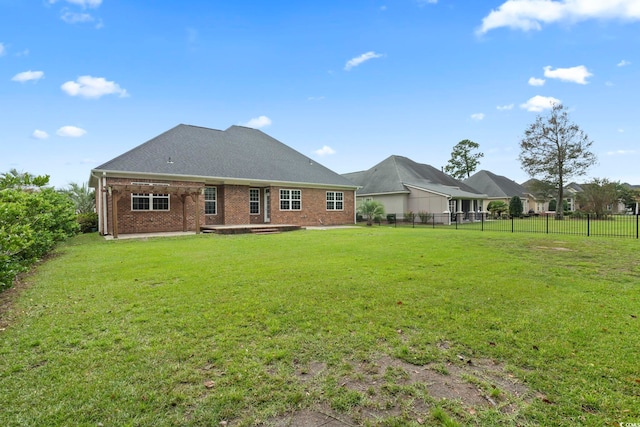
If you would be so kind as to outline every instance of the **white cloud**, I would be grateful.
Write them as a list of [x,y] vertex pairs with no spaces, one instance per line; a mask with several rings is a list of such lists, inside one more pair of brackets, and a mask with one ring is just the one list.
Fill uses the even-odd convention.
[[418,5],[423,6],[427,4],[437,4],[438,2],[438,0],[417,0]]
[[369,51],[357,57],[351,59],[346,63],[344,69],[349,72],[352,68],[356,67],[369,60],[382,57],[382,54],[378,54],[372,51]]
[[29,81],[36,81],[44,77],[44,72],[40,71],[33,71],[29,70],[29,71],[22,72],[15,75],[11,80],[14,81],[22,83]]
[[548,24],[558,22],[573,23],[593,19],[609,20],[614,19],[633,21],[640,20],[640,3],[636,0],[508,0],[483,18],[481,27],[477,30],[477,34],[483,34],[493,29],[504,27],[526,31],[535,30],[541,30],[543,24]]
[[81,13],[69,12],[67,11],[61,15],[61,19],[65,22],[70,24],[83,23],[93,22],[95,18],[89,14],[85,13]]
[[82,76],[75,81],[68,81],[61,86],[62,90],[71,96],[80,96],[86,98],[99,98],[105,95],[115,94],[121,97],[127,97],[129,96],[126,90],[121,88],[118,84],[112,81],[108,81],[102,77]]
[[622,67],[626,66],[631,65],[631,62],[630,62],[626,60],[621,60],[617,65],[617,67]]
[[561,103],[561,101],[553,97],[547,97],[536,95],[528,100],[527,102],[520,105],[520,108],[525,109],[531,112],[541,112],[547,109],[552,109],[553,105]]
[[307,98],[308,101],[321,101],[325,99],[325,97],[324,96],[320,96],[314,97],[312,96]]
[[544,85],[546,81],[543,79],[532,77],[528,80],[528,84],[532,86],[542,86]]
[[475,114],[471,114],[471,116],[470,116],[472,120],[479,121],[483,120],[485,118],[485,114],[483,113],[473,113]]
[[622,128],[618,129],[619,134],[620,133],[624,133],[624,129],[620,129]]
[[87,133],[84,129],[73,126],[63,126],[56,131],[57,135],[63,137],[80,137],[86,134]]
[[6,49],[3,43],[0,43],[0,56],[3,56],[5,54],[6,50]]
[[500,111],[505,111],[512,110],[514,106],[514,104],[507,104],[509,105],[497,106],[496,109]]
[[32,136],[33,138],[41,140],[49,138],[49,136],[47,132],[37,129],[32,133]]
[[617,150],[613,151],[609,151],[608,150],[607,155],[611,156],[614,155],[623,155],[634,154],[637,152],[634,150]]
[[247,122],[242,125],[244,126],[257,129],[259,129],[268,126],[272,124],[272,120],[266,116],[260,116],[256,118],[253,118]]
[[[73,4],[80,6],[84,8],[88,7],[92,8],[96,8],[100,6],[102,2],[102,0],[63,0],[68,3]],[[49,4],[53,4],[59,1],[57,0],[49,0]]]
[[558,68],[554,70],[551,69],[551,66],[544,67],[544,76],[548,78],[558,79],[564,81],[571,82],[583,85],[589,83],[585,80],[589,77],[593,76],[584,65],[574,67],[566,68]]
[[322,148],[314,151],[316,155],[322,156],[335,154],[335,150],[330,147],[326,145],[325,144]]

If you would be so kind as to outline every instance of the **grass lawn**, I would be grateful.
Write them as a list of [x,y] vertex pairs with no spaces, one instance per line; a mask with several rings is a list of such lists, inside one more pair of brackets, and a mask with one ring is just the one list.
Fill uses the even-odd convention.
[[556,220],[553,216],[527,217],[511,219],[491,219],[483,222],[463,223],[460,227],[481,229],[492,231],[505,231],[533,233],[570,234],[585,236],[617,236],[637,239],[639,227],[639,217],[635,215],[612,215],[604,219],[589,219],[585,216],[581,217],[567,216],[562,220]]
[[19,285],[20,292],[0,314],[0,425],[5,426],[183,426],[322,425],[365,425],[398,426],[443,425],[598,426],[640,422],[640,244],[637,240],[407,228],[365,227],[353,229],[311,230],[269,235],[207,235],[141,240],[106,241],[95,235],[78,236],[63,245]]

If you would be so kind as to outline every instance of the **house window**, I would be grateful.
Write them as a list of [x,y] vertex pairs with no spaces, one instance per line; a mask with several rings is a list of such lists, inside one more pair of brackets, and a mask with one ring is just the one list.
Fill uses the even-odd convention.
[[217,187],[205,187],[205,194],[204,192],[205,200],[205,215],[213,215],[217,214]]
[[280,189],[280,210],[301,210],[301,190]]
[[326,194],[326,210],[343,210],[344,196],[344,192],[335,192],[328,191]]
[[169,211],[169,194],[140,193],[132,193],[131,197],[132,203],[132,211]]
[[250,214],[259,214],[260,212],[260,190],[256,188],[252,188],[249,190],[250,194],[249,193],[250,201]]

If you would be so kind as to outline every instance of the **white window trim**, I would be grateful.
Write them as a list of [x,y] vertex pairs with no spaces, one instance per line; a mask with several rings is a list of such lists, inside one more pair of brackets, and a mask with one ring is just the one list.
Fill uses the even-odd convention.
[[[152,211],[163,212],[167,212],[171,210],[171,199],[170,194],[164,193],[153,193],[131,193],[131,211],[136,212],[148,212]],[[145,198],[145,197],[149,199],[149,209],[134,209],[134,198]],[[153,209],[153,203],[154,199],[159,199],[162,198],[167,198],[167,209]]]
[[[344,209],[344,192],[336,191],[327,191],[326,194],[326,201],[325,205],[327,211],[343,211]],[[329,202],[333,204],[333,208],[329,208],[328,206]],[[340,208],[336,208],[336,207],[338,203],[343,207]],[[340,194],[341,196],[340,200],[338,200],[337,195]],[[329,197],[330,193],[333,197],[330,201]]]
[[[217,197],[218,193],[217,188],[218,187],[212,186],[208,187],[205,187],[204,198],[205,202],[205,206],[204,211],[205,211],[205,215],[217,215]],[[208,213],[206,212],[206,208],[207,202],[212,203],[213,203],[214,209],[214,213]],[[214,199],[207,199],[206,196],[206,190],[209,189],[213,189],[214,191]]]
[[[261,195],[261,193],[259,188],[250,188],[249,191],[249,211],[250,215],[260,215],[261,207],[260,201]],[[257,204],[257,212],[251,212],[251,208],[252,204]],[[253,190],[254,193],[255,191],[256,199],[252,201],[251,195]]]
[[[302,211],[302,191],[299,189],[280,189],[279,194],[279,199],[278,203],[280,211]],[[288,201],[289,209],[282,209],[282,201]],[[296,209],[292,207],[293,205],[293,201],[298,201],[300,206],[300,207]],[[289,197],[283,199],[282,194],[283,191],[287,191],[289,196]],[[294,199],[292,196],[295,191],[299,194],[299,198]]]

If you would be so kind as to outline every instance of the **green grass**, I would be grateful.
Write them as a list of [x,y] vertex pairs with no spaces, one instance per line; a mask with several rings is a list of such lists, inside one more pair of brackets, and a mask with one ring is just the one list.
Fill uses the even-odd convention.
[[611,215],[604,219],[589,219],[585,216],[581,217],[566,216],[563,220],[557,220],[552,216],[528,217],[509,219],[492,219],[483,221],[467,222],[459,225],[459,227],[473,229],[482,229],[486,231],[497,231],[554,234],[571,234],[585,236],[601,236],[637,238],[639,226],[638,217],[634,215]]
[[[470,233],[452,230],[366,227],[354,229],[303,231],[264,236],[201,236],[140,240],[105,241],[95,235],[79,236],[58,248],[54,257],[37,267],[10,312],[1,315],[11,323],[0,334],[0,426],[90,425],[121,426],[218,425],[222,420],[248,427],[300,409],[327,408],[363,424],[376,423],[359,417],[361,408],[371,408],[383,401],[398,412],[388,412],[376,425],[420,425],[405,402],[421,402],[429,413],[421,425],[616,425],[620,422],[640,422],[640,357],[638,342],[640,307],[640,249],[638,240],[499,233]],[[423,385],[409,383],[397,367],[381,373],[377,384],[366,384],[360,389],[343,385],[369,378],[365,368],[384,356],[418,365],[430,364],[444,377],[462,366],[459,357],[492,360],[529,389],[527,397],[506,397],[515,410],[508,412],[488,406],[470,408],[462,402],[432,399]],[[496,399],[509,395],[480,379],[472,381]],[[314,364],[324,367],[320,373],[301,380],[301,373]]]

